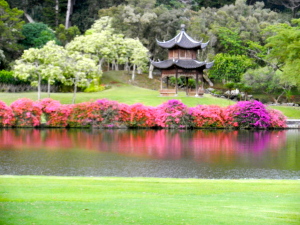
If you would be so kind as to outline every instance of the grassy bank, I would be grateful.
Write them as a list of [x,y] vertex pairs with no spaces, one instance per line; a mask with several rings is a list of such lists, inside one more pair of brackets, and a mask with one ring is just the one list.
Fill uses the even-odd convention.
[[[170,99],[179,99],[185,104],[189,106],[195,106],[199,104],[202,104],[226,106],[235,103],[226,99],[222,99],[214,97],[210,95],[206,95],[202,98],[188,97],[185,96],[185,92],[180,92],[178,97],[160,97],[158,91],[141,88],[136,86],[128,85],[123,85],[121,86],[114,86],[110,89],[101,92],[85,93],[81,92],[76,94],[76,103],[84,102],[94,100],[106,98],[106,99],[113,100],[123,103],[130,104],[138,103],[142,103],[145,105],[156,106]],[[16,100],[20,98],[29,98],[37,101],[37,92],[27,92],[25,93],[0,93],[0,100],[4,102],[9,105]],[[50,98],[57,100],[64,104],[71,104],[72,100],[72,93],[51,93]],[[47,98],[47,93],[42,93],[41,98]]]
[[[180,99],[186,106],[193,107],[200,104],[203,105],[213,105],[226,106],[236,104],[233,101],[222,98],[217,98],[206,93],[203,98],[187,97],[184,91],[180,91],[178,96],[160,97],[158,90],[161,82],[156,79],[148,79],[146,75],[137,75],[135,81],[131,81],[131,75],[123,71],[110,71],[103,74],[102,82],[112,86],[112,88],[101,92],[86,93],[80,92],[76,94],[76,103],[91,101],[104,98],[128,104],[140,103],[151,106],[157,106],[170,99]],[[24,93],[0,93],[0,100],[9,105],[13,102],[20,98],[29,98],[33,100],[37,100],[37,92],[28,92]],[[275,106],[270,107],[282,111],[287,118],[300,119],[300,107]],[[71,104],[73,93],[51,93],[50,97],[61,102],[63,104]],[[42,93],[41,98],[46,98],[48,97],[47,93]]]
[[61,177],[11,176],[0,176],[0,224],[41,224],[45,225],[64,224],[201,224],[300,224],[300,180],[206,180],[184,179],[136,178],[95,178]]

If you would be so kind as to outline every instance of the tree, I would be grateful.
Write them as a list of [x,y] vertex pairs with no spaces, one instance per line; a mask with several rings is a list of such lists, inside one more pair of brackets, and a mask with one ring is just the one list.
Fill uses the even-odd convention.
[[63,83],[67,85],[74,85],[73,92],[72,104],[74,104],[76,99],[77,87],[86,87],[90,84],[90,80],[99,80],[102,74],[102,71],[99,71],[96,64],[94,60],[93,60],[87,56],[84,55],[77,52],[68,52],[67,57],[66,57],[62,66],[64,75],[65,78]]
[[24,12],[15,8],[11,9],[6,1],[2,0],[0,0],[0,50],[2,50],[4,55],[8,58],[14,58],[14,57],[19,55],[19,50],[22,48],[18,45],[18,41],[22,39],[23,37],[21,30],[24,23],[21,18]]
[[14,68],[14,76],[20,79],[25,80],[29,80],[32,86],[38,86],[38,101],[41,96],[41,85],[42,79],[48,80],[48,96],[50,92],[50,84],[55,80],[59,80],[63,82],[66,80],[63,76],[63,72],[61,68],[61,64],[65,59],[66,52],[62,47],[57,45],[53,41],[47,43],[43,48],[39,49],[32,48],[25,50],[23,54],[20,59],[16,61]]
[[46,24],[42,23],[28,23],[30,24],[25,24],[22,29],[22,33],[25,37],[25,39],[20,42],[24,47],[25,49],[34,48],[40,48],[44,46],[48,41],[55,40],[55,35],[54,33]]
[[139,40],[128,38],[124,38],[123,34],[115,34],[113,29],[111,27],[111,17],[102,17],[94,23],[91,29],[87,30],[85,35],[78,36],[65,47],[70,51],[76,52],[80,52],[83,54],[90,54],[98,63],[98,70],[102,72],[102,66],[104,61],[107,61],[108,63],[112,63],[115,70],[118,70],[118,65],[126,64],[131,63],[133,66],[133,80],[135,75],[135,68],[141,69],[148,61],[147,50],[142,44]]
[[81,34],[80,31],[77,26],[73,26],[66,29],[64,25],[60,24],[56,29],[55,34],[58,41],[64,46],[72,40],[77,36]]
[[261,67],[263,68],[255,69],[251,69],[249,70],[243,75],[242,82],[247,85],[253,88],[255,91],[262,92],[268,96],[277,104],[280,99],[284,93],[285,93],[289,90],[295,85],[295,83],[289,82],[284,79],[282,79],[282,72],[278,70],[276,71],[275,71],[271,68],[265,67]]
[[148,63],[148,49],[144,47],[142,43],[137,39],[131,39],[127,38],[129,39],[125,39],[125,44],[128,48],[129,57],[129,61],[132,65],[133,64],[132,76],[132,80],[135,80],[135,73],[136,69],[139,70],[143,70]]
[[228,99],[230,99],[232,92],[233,88],[234,90],[235,84],[236,83],[231,82],[227,82],[227,84],[226,82],[224,86],[228,89],[229,93],[228,95]]
[[300,26],[300,19],[293,19],[292,22],[295,25],[293,26],[286,24],[281,24],[269,26],[265,31],[269,33],[270,37],[266,41],[267,43],[265,47],[269,49],[269,53],[266,58],[276,64],[278,68],[283,72],[283,79],[289,82],[294,83],[300,88],[300,79],[299,75],[300,71]]
[[292,15],[294,19],[295,18],[297,9],[299,9],[300,5],[300,1],[298,0],[269,0],[270,3],[277,5],[282,5],[286,8],[291,10],[292,11]]
[[215,56],[215,62],[213,67],[208,71],[209,75],[209,77],[215,79],[213,80],[223,81],[223,83],[230,82],[228,81],[235,82],[239,82],[241,78],[241,77],[247,70],[248,69],[254,66],[253,61],[253,60],[248,57],[244,55],[234,55],[224,54],[220,53]]

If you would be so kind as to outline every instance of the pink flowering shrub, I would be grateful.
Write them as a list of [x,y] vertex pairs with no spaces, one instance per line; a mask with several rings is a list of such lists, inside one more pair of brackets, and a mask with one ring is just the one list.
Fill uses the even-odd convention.
[[46,118],[46,122],[47,126],[54,127],[66,127],[68,124],[68,119],[71,113],[71,107],[68,105],[64,105],[59,102],[60,101],[53,100],[49,98],[48,98],[41,100],[39,103],[42,110]]
[[157,107],[145,106],[139,103],[132,105],[123,104],[105,99],[101,99],[94,102],[87,102],[71,105],[63,105],[58,101],[50,99],[44,99],[38,102],[24,98],[16,101],[9,107],[0,101],[0,127],[10,126],[25,127],[32,127],[39,126],[42,114],[45,116],[47,125],[51,127],[81,127],[112,128],[133,127],[146,128],[155,127],[180,129],[185,128],[282,128],[286,128],[286,119],[280,111],[265,108],[263,104],[257,101],[243,101],[233,105],[223,108],[216,106],[209,106],[199,105],[195,107],[189,108],[178,100],[170,100],[162,104]]
[[0,127],[5,127],[12,126],[14,123],[14,118],[13,113],[11,108],[4,103],[5,102],[0,101]]
[[285,128],[287,127],[286,122],[286,118],[280,111],[273,109],[268,109],[268,111],[270,118],[270,127],[273,128]]
[[94,103],[98,105],[99,112],[98,112],[102,119],[99,121],[98,126],[104,128],[115,128],[122,127],[122,120],[123,114],[128,110],[124,109],[128,106],[127,105],[118,103],[118,102],[105,99],[99,99]]
[[270,116],[266,108],[261,102],[255,100],[253,101],[243,101],[239,102],[236,104],[237,110],[233,115],[234,120],[236,123],[237,121],[240,128],[266,128],[270,127]]
[[83,102],[85,103],[81,103],[75,104],[70,106],[70,115],[67,122],[70,127],[83,127],[87,128],[89,127],[96,126],[103,120],[100,114],[100,105],[94,102]]
[[156,125],[163,128],[174,128],[179,129],[191,127],[192,123],[191,118],[191,116],[188,111],[188,107],[178,100],[173,99],[166,102],[155,108],[156,113],[155,118]]
[[13,112],[15,120],[14,121],[14,126],[21,127],[32,127],[39,126],[40,124],[41,117],[42,113],[42,111],[38,103],[35,102],[30,99],[24,98],[17,100],[11,104],[11,108]]
[[138,103],[125,107],[122,108],[123,112],[126,108],[126,113],[128,114],[123,114],[127,116],[128,117],[123,117],[123,120],[128,127],[136,127],[147,128],[154,127],[155,125],[155,111],[154,107],[146,106],[143,105],[139,103]]
[[193,123],[193,127],[198,128],[224,128],[224,124],[225,122],[223,118],[223,111],[221,107],[212,105],[199,105],[197,106],[189,109],[191,114]]
[[231,105],[224,108],[223,109],[222,115],[224,123],[224,127],[227,128],[238,128],[239,124],[236,120],[235,122],[235,114],[238,110],[238,107],[236,103],[235,105]]

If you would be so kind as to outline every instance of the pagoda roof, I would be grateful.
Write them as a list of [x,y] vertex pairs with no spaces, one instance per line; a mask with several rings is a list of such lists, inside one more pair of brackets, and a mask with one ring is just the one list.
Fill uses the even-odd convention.
[[201,62],[196,60],[192,60],[172,59],[168,59],[170,60],[166,60],[157,62],[153,61],[151,62],[153,66],[159,69],[166,69],[171,67],[176,66],[183,69],[196,69],[205,66],[206,70],[207,69],[211,68],[214,62],[208,62],[210,63],[205,62]]
[[179,34],[178,34],[173,38],[167,41],[163,41],[163,42],[157,40],[157,44],[163,48],[169,49],[177,47],[179,47],[187,49],[202,49],[206,47],[208,45],[209,41],[205,43],[202,43],[202,41],[197,41],[192,38],[185,32],[185,28],[184,25],[183,25],[181,30]]

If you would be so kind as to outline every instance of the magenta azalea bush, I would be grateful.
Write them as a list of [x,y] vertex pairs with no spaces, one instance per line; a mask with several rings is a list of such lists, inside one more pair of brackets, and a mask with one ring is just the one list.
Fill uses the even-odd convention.
[[133,128],[171,128],[175,129],[198,128],[228,128],[235,129],[239,128],[248,129],[286,128],[286,118],[280,111],[266,108],[263,104],[257,101],[243,101],[227,107],[222,107],[210,105],[199,105],[195,107],[188,107],[178,100],[170,100],[156,107],[146,106],[139,103],[128,105],[105,99],[100,99],[94,102],[87,102],[70,105],[61,104],[60,102],[49,98],[36,102],[29,99],[23,98],[12,103],[10,107],[0,101],[0,127],[6,127],[10,126],[21,127],[33,127],[40,126],[42,115],[47,126],[52,127],[106,128],[122,128],[126,127]]
[[7,106],[4,102],[0,101],[0,127],[9,127],[13,125],[14,123],[14,116],[11,108]]
[[237,122],[240,128],[266,128],[270,127],[271,123],[271,119],[268,111],[264,105],[260,102],[255,100],[253,101],[242,101],[237,103],[236,105],[237,109],[233,114],[234,121]]
[[124,106],[121,104],[115,101],[111,101],[106,99],[100,99],[95,102],[98,108],[98,112],[101,119],[96,124],[95,122],[94,127],[105,128],[118,128],[122,127],[122,118],[121,120],[122,115],[121,110]]
[[13,113],[14,118],[14,122],[13,125],[17,127],[35,127],[40,125],[41,118],[42,112],[40,105],[38,102],[34,102],[33,100],[25,98],[20,98],[22,99],[17,100],[11,104],[11,108]]

